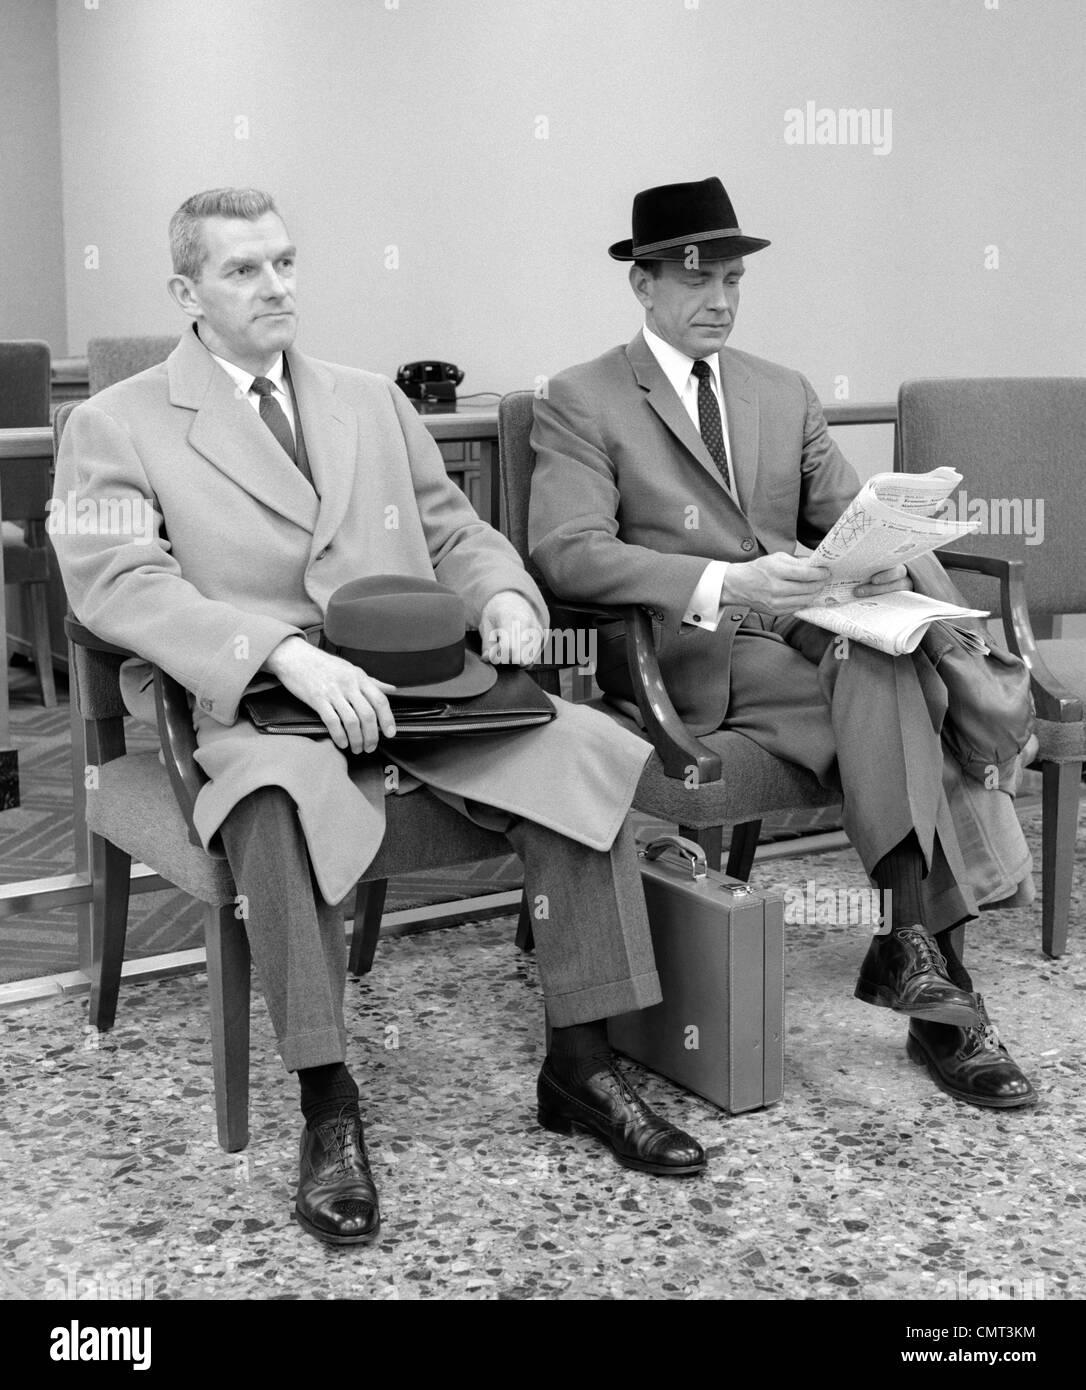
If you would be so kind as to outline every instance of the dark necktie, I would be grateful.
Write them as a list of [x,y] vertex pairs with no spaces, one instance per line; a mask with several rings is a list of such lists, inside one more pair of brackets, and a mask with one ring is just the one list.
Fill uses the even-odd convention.
[[297,456],[294,439],[289,422],[283,410],[273,395],[275,388],[270,379],[257,376],[253,381],[250,389],[260,397],[259,410],[261,418],[292,461],[297,465]]
[[731,480],[727,453],[724,441],[721,415],[717,399],[712,386],[710,365],[704,360],[700,359],[693,362],[691,370],[698,379],[698,390],[697,397],[700,434],[721,475],[725,488],[731,492]]

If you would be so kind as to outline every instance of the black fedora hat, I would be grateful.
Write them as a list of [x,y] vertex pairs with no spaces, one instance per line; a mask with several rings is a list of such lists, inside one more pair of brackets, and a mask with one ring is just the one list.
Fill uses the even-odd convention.
[[498,672],[465,647],[467,613],[462,599],[453,590],[437,582],[404,575],[385,575],[363,577],[340,586],[330,597],[325,617],[324,634],[340,656],[363,668],[370,677],[398,686],[398,696],[465,698],[481,694],[494,685]]
[[690,247],[696,247],[700,260],[727,260],[753,253],[770,245],[770,241],[742,235],[730,199],[720,179],[713,177],[702,181],[664,185],[639,192],[634,197],[632,213],[632,238],[616,243],[609,248],[609,256],[620,261],[647,260],[684,260]]

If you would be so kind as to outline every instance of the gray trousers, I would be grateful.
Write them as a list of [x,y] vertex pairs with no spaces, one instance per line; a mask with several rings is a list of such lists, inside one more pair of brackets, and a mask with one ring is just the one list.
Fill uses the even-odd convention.
[[[239,894],[246,900],[245,925],[283,1062],[290,1071],[344,1060],[346,1037],[343,1012],[347,954],[342,908],[324,903],[316,886],[293,800],[280,787],[264,787],[244,798],[222,823],[222,839]],[[595,851],[532,822],[520,819],[505,834],[522,861],[545,1005],[552,1026],[564,1027],[650,1006],[661,999],[632,832],[625,824],[608,853]]]
[[835,635],[796,618],[769,619],[752,613],[737,632],[732,655],[730,702],[724,727],[745,734],[766,750],[812,770],[822,783],[842,792],[844,829],[870,875],[878,861],[915,829],[927,869],[922,888],[926,925],[935,934],[977,914],[943,783],[940,688],[922,652],[894,657],[855,641],[842,646]]

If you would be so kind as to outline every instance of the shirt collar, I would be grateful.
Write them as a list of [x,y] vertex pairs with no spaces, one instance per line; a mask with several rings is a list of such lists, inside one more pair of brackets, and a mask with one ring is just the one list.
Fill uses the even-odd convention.
[[[211,352],[211,355],[236,383],[244,396],[250,392],[255,375],[239,367],[235,364]],[[276,361],[265,375],[273,384],[277,391],[287,394],[284,382],[284,357],[281,352]]]
[[[681,397],[691,376],[692,366],[695,359],[681,352],[650,329],[646,324],[643,328],[644,339],[674,390]],[[719,354],[715,352],[703,359],[708,362],[718,394],[722,394],[720,381]]]

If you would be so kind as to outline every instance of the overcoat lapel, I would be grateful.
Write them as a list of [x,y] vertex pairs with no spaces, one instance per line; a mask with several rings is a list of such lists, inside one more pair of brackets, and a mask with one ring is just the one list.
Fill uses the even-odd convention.
[[313,531],[317,523],[318,505],[316,494],[252,408],[238,396],[237,388],[193,333],[185,333],[168,362],[171,404],[195,411],[187,441],[196,451],[258,501],[307,530]]
[[[674,389],[663,372],[640,332],[627,347],[627,356],[639,385],[647,394],[648,403],[679,443],[709,474],[718,485],[727,504],[739,511],[733,498],[723,486],[717,466]],[[729,406],[729,428],[731,423]]]
[[295,402],[304,433],[309,464],[319,498],[319,512],[314,531],[312,550],[318,552],[330,543],[342,524],[355,483],[355,470],[359,447],[357,413],[335,393],[333,375],[318,363],[292,350],[287,355]]

